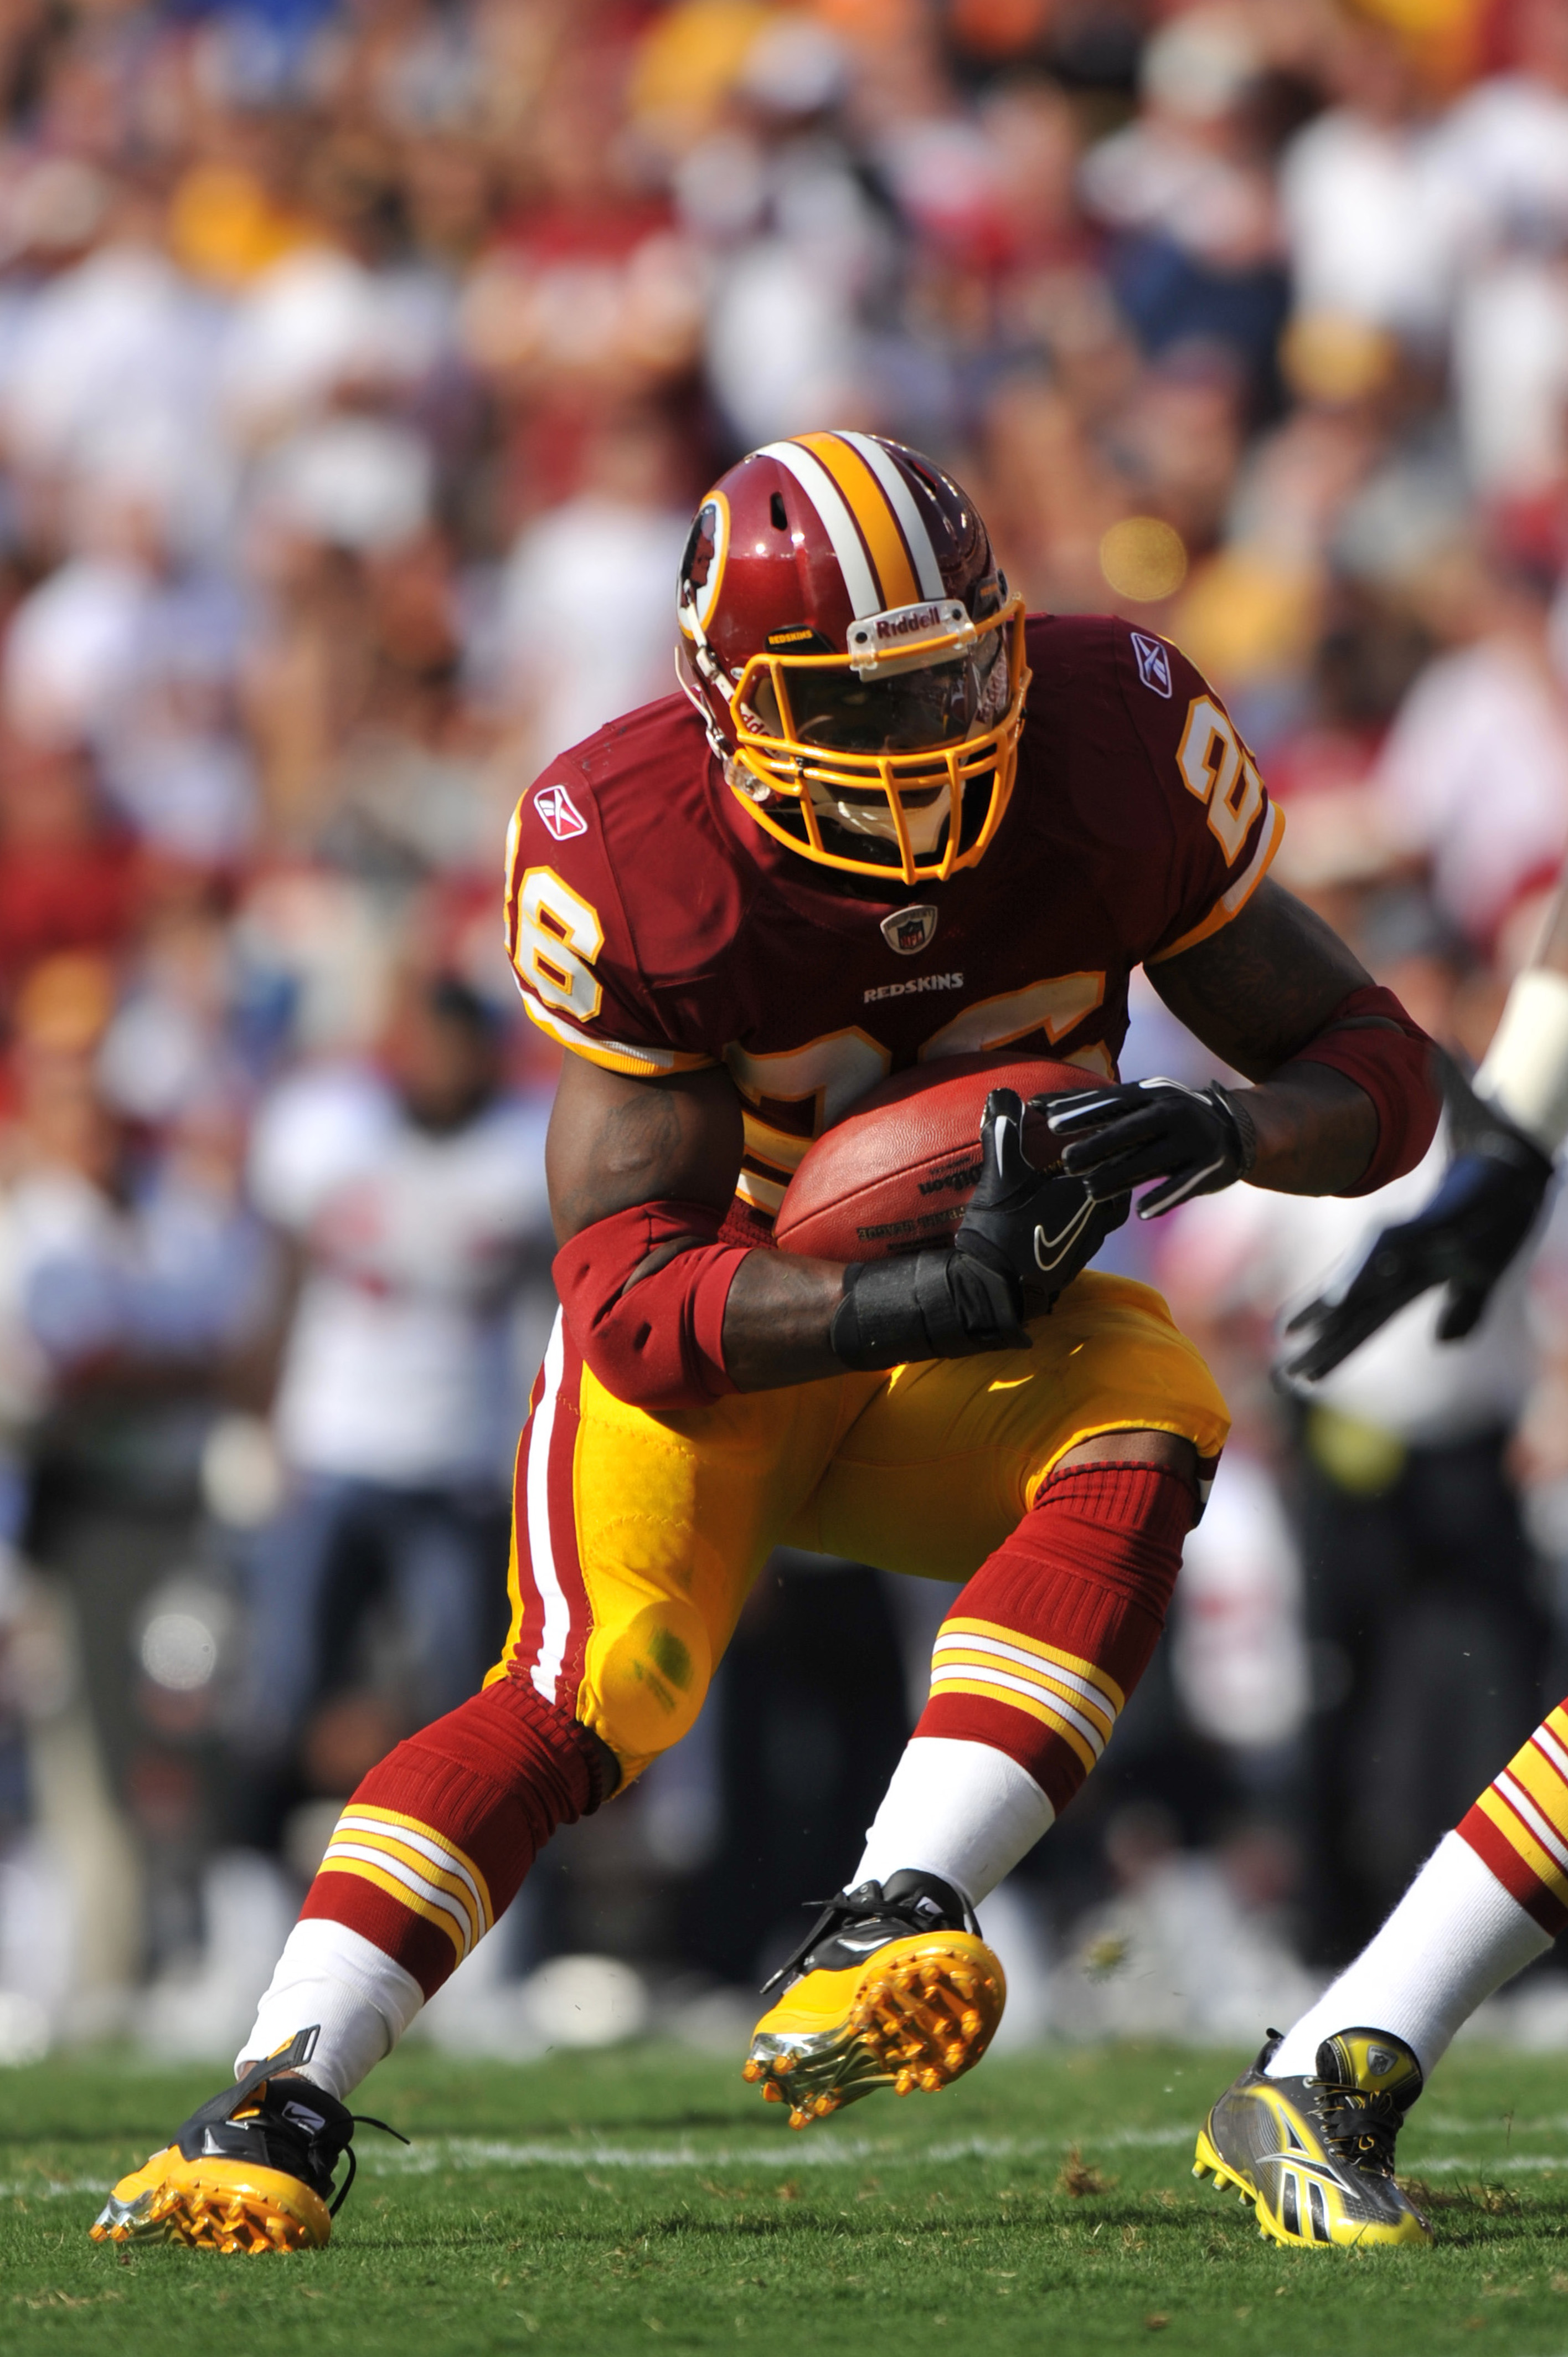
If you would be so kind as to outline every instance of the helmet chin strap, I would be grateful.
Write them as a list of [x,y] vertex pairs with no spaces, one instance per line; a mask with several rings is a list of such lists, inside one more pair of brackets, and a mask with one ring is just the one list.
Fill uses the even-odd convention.
[[721,734],[708,701],[691,677],[690,666],[693,662],[701,676],[725,690],[733,688],[703,630],[693,604],[686,603],[681,608],[684,628],[690,628],[692,652],[678,638],[673,654],[679,686],[703,719],[710,748],[728,768],[733,759],[733,748]]

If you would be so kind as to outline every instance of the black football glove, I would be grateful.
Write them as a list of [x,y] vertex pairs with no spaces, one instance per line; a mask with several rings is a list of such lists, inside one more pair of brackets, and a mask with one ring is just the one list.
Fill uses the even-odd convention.
[[[955,1250],[1011,1274],[1023,1286],[1032,1307],[1047,1308],[1090,1260],[1104,1238],[1126,1219],[1126,1202],[1101,1203],[1081,1178],[1066,1176],[1059,1168],[1044,1173],[1028,1160],[1023,1146],[1024,1108],[1015,1092],[1002,1088],[988,1094],[982,1129],[983,1171],[955,1239]],[[1045,1112],[1061,1099],[1031,1098],[1030,1104]]]
[[850,1266],[830,1335],[832,1349],[846,1366],[865,1372],[932,1359],[1032,1347],[1024,1318],[1049,1305],[1125,1216],[1125,1207],[1096,1204],[1082,1183],[1041,1171],[1027,1161],[1022,1145],[1023,1104],[1015,1091],[996,1090],[988,1096],[982,1128],[983,1172],[950,1251],[933,1250]]
[[1164,1180],[1138,1205],[1140,1219],[1155,1218],[1197,1194],[1217,1191],[1247,1176],[1256,1157],[1256,1137],[1244,1107],[1217,1082],[1201,1091],[1169,1079],[1155,1077],[1129,1084],[1114,1084],[1054,1098],[1047,1118],[1053,1135],[1065,1142],[1063,1169],[1085,1180],[1096,1201],[1125,1195],[1152,1179]]
[[1436,1330],[1440,1340],[1460,1340],[1476,1328],[1494,1287],[1534,1226],[1552,1177],[1552,1162],[1522,1133],[1498,1127],[1473,1148],[1455,1156],[1432,1200],[1412,1218],[1380,1230],[1348,1275],[1295,1315],[1285,1330],[1308,1337],[1283,1371],[1291,1378],[1314,1382],[1330,1372],[1400,1310],[1433,1286],[1445,1284],[1449,1293]]

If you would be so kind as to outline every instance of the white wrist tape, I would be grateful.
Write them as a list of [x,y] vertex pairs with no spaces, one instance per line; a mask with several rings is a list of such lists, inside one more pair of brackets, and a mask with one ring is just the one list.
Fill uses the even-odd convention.
[[1476,1092],[1532,1138],[1548,1156],[1554,1156],[1568,1134],[1568,976],[1537,966],[1522,973],[1513,981],[1500,1022],[1476,1080]]

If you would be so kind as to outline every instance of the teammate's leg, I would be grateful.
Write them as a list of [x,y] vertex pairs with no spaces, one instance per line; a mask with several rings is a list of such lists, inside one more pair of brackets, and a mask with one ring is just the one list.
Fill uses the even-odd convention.
[[1026,1353],[900,1370],[837,1449],[820,1492],[790,1536],[907,1571],[971,1575],[936,1642],[931,1695],[873,1826],[858,1874],[789,1963],[793,1978],[756,2034],[746,2074],[791,2102],[797,2125],[879,2084],[936,2088],[979,2060],[1001,2014],[1001,1970],[974,1937],[973,1907],[1047,1830],[1094,1766],[1156,1643],[1205,1474],[1226,1437],[1225,1409],[1205,1367],[1148,1288],[1091,1275],[1069,1289]]
[[[1428,2240],[1425,2224],[1392,2179],[1393,2143],[1399,2126],[1462,2023],[1485,1999],[1550,1947],[1568,1923],[1568,1703],[1554,1709],[1437,1848],[1372,1940],[1288,2032],[1268,2043],[1255,2066],[1217,2104],[1199,2142],[1198,2160],[1254,2199],[1262,2229],[1284,2240],[1329,2244],[1366,2239]],[[1315,2205],[1292,2184],[1290,2152],[1305,2142],[1319,2161],[1320,2191]]]

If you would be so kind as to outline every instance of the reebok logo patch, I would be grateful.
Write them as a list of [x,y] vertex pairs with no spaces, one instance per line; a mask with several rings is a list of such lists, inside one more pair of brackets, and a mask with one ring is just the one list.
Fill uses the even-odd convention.
[[1168,651],[1161,640],[1134,630],[1131,636],[1140,677],[1146,687],[1167,700],[1172,696],[1173,689]]
[[587,830],[586,822],[578,812],[564,784],[556,783],[542,788],[534,796],[534,805],[548,831],[558,843],[585,834]]

